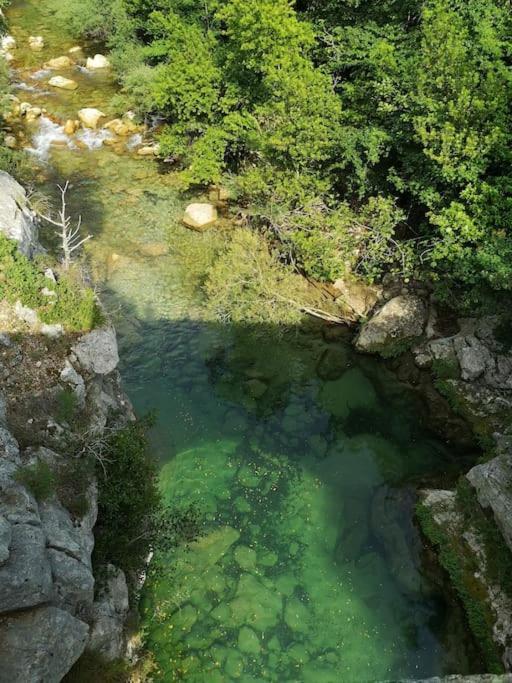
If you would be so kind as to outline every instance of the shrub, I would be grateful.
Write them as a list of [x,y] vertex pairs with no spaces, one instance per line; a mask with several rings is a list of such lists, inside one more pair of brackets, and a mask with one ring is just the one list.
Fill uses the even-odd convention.
[[94,561],[97,566],[111,563],[123,569],[128,575],[142,569],[149,553],[156,542],[157,532],[157,518],[161,510],[161,505],[158,487],[158,468],[157,463],[148,452],[146,432],[152,422],[148,418],[128,425],[112,434],[108,440],[104,453],[101,459],[102,465],[98,463],[97,472],[99,490],[98,505],[98,523],[95,530],[96,542],[94,552]]
[[[101,322],[102,317],[92,289],[82,287],[71,279],[71,274],[61,276],[57,283],[51,283],[39,268],[36,262],[30,260],[19,252],[16,243],[0,234],[0,299],[5,299],[11,303],[20,300],[22,304],[36,310],[44,323],[61,323],[68,331],[81,331],[88,330]],[[51,297],[43,295],[42,291],[45,287],[53,290],[56,295]]]
[[43,501],[54,495],[56,488],[56,478],[55,474],[47,463],[43,461],[39,461],[31,465],[26,466],[17,470],[15,477],[16,481],[26,487],[34,496],[39,501]]

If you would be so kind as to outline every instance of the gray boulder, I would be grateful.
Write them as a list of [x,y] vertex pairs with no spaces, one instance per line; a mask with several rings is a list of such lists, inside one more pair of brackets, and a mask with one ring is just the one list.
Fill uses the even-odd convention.
[[6,562],[9,557],[10,553],[10,549],[12,538],[12,528],[10,523],[2,516],[0,516],[0,565]]
[[390,300],[363,326],[356,340],[355,344],[358,351],[368,353],[392,354],[422,335],[427,319],[427,311],[423,302],[419,297],[411,295],[401,295]]
[[30,208],[25,190],[14,178],[4,171],[0,171],[0,232],[9,238],[18,242],[20,252],[29,257],[41,249],[38,240],[38,231],[34,212]]
[[0,568],[0,614],[28,608],[49,601],[53,594],[52,573],[46,550],[46,540],[44,532],[40,527],[29,524],[12,524],[12,534],[8,559]]
[[67,612],[57,608],[45,606],[40,608],[9,616],[0,620],[0,683],[59,683],[83,652],[87,640],[88,628],[87,624],[75,618]]
[[482,507],[491,509],[497,524],[501,531],[508,546],[512,551],[512,455],[501,455],[483,464],[473,467],[466,476],[476,491],[478,499]]
[[83,336],[72,348],[73,351],[81,366],[87,371],[96,374],[106,375],[113,371],[117,366],[119,359],[116,335],[114,329],[109,327],[94,330]]
[[468,336],[464,337],[457,337],[454,341],[454,346],[461,370],[461,376],[464,381],[474,381],[484,374],[487,368],[489,368],[492,362],[492,358],[490,353],[486,346],[475,336]]
[[125,647],[124,626],[129,607],[128,589],[124,572],[112,565],[108,565],[106,569],[107,575],[107,581],[92,609],[91,620],[91,628],[88,649],[102,655],[105,659],[112,660],[123,656]]

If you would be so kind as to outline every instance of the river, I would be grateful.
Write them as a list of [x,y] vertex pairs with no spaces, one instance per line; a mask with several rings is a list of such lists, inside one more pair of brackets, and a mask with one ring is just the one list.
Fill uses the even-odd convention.
[[[147,582],[142,601],[142,622],[149,646],[161,670],[155,680],[194,683],[255,682],[345,683],[475,672],[478,668],[459,607],[446,595],[437,573],[432,571],[414,519],[415,489],[432,478],[451,480],[461,468],[459,455],[428,431],[421,401],[376,360],[355,355],[345,335],[325,332],[321,325],[308,322],[281,336],[271,326],[215,323],[205,315],[199,279],[201,261],[220,237],[213,231],[202,235],[185,229],[179,219],[189,198],[179,194],[172,174],[163,173],[155,161],[139,157],[125,146],[103,147],[104,133],[87,133],[78,149],[56,124],[44,116],[29,127],[37,188],[54,196],[56,183],[70,179],[69,210],[82,216],[83,230],[95,236],[86,247],[94,278],[117,327],[124,384],[139,415],[153,409],[159,418],[152,434],[152,448],[160,463],[163,498],[175,507],[194,505],[203,531],[198,542],[156,559],[161,570]],[[116,88],[110,74],[74,68],[62,74],[79,82],[76,92],[59,91],[46,86],[50,75],[41,65],[50,58],[65,54],[76,42],[41,0],[15,0],[8,12],[9,25],[18,42],[13,69],[15,92],[21,99],[45,108],[57,119],[75,118],[79,107],[96,107],[114,117]],[[28,35],[43,35],[46,46],[42,53],[28,50]]]

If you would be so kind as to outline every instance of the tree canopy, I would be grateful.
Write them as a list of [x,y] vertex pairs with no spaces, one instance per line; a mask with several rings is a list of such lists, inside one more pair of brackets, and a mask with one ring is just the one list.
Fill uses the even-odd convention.
[[511,106],[512,98],[511,20],[508,0],[256,0],[69,0],[77,24],[110,41],[127,102],[143,116],[157,115],[165,122],[160,132],[161,154],[174,162],[185,187],[228,182],[257,225],[270,227],[284,254],[317,279],[332,280],[350,271],[376,280],[388,272],[435,281],[438,295],[464,308],[484,304],[512,288]]

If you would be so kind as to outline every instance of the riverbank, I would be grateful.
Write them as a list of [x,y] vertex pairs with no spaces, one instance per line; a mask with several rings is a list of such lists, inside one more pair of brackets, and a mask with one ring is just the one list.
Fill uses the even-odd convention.
[[[162,490],[169,502],[198,506],[204,538],[191,548],[156,558],[160,574],[150,579],[144,601],[144,625],[165,681],[177,676],[214,681],[245,675],[280,681],[297,675],[306,680],[356,680],[475,671],[478,663],[464,634],[465,624],[455,606],[447,604],[427,574],[419,536],[412,523],[415,489],[434,479],[454,482],[460,472],[462,454],[439,442],[425,424],[423,404],[377,362],[352,353],[346,336],[336,328],[301,322],[280,330],[271,320],[218,322],[205,314],[202,281],[205,261],[215,260],[228,235],[217,229],[198,235],[179,225],[187,198],[177,192],[172,175],[159,173],[155,162],[124,149],[116,151],[95,143],[90,149],[47,143],[57,137],[35,120],[28,129],[33,148],[46,151],[47,164],[40,167],[40,187],[50,192],[53,180],[73,179],[70,208],[83,216],[84,229],[95,235],[87,251],[96,280],[119,331],[121,367],[128,391],[139,411],[157,407],[160,412],[152,448],[162,462]],[[30,85],[30,74],[40,71],[36,61],[18,82],[36,89],[24,91],[34,107],[41,103],[63,124],[85,104],[118,115],[110,106],[111,83],[103,91],[104,76],[71,67],[80,84],[76,94],[48,95],[43,87]],[[73,46],[70,39],[44,30],[49,53],[36,58],[45,62]],[[260,604],[267,605],[267,615],[251,610]],[[24,2],[15,16],[26,21]],[[177,563],[178,577],[165,572]],[[94,141],[105,134],[86,132]],[[30,6],[36,17],[42,9]]]

